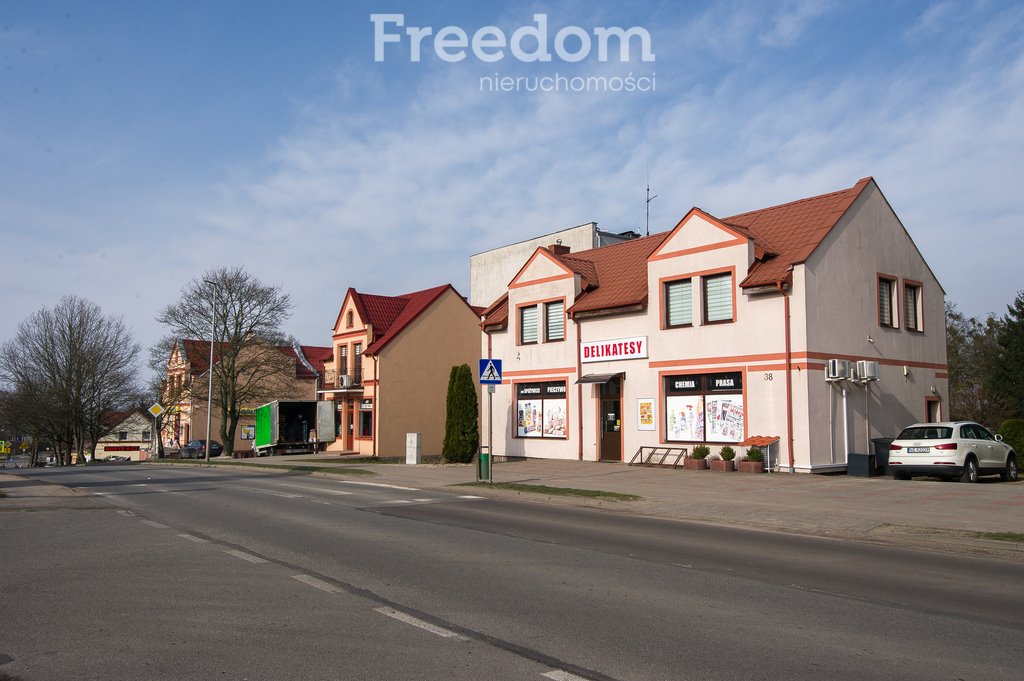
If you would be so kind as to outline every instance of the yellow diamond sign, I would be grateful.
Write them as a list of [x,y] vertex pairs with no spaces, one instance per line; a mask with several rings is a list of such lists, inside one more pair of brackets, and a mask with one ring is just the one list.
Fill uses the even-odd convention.
[[148,411],[151,415],[155,417],[159,417],[165,410],[163,406],[158,403],[156,403],[149,407]]

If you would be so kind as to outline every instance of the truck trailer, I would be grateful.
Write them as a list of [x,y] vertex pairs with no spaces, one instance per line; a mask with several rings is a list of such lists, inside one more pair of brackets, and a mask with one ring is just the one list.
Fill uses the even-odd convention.
[[321,443],[333,442],[335,438],[334,403],[330,401],[304,400],[276,400],[260,406],[256,410],[254,449],[257,455],[262,456],[281,454],[313,453],[319,451]]

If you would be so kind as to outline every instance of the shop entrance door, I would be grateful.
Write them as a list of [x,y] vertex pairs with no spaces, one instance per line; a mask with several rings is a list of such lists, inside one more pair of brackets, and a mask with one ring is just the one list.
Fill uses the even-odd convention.
[[621,377],[617,376],[600,385],[600,430],[599,457],[601,461],[622,461],[621,430]]
[[345,431],[344,440],[344,448],[350,451],[354,449],[354,435],[355,413],[355,401],[350,399],[346,400],[344,426]]

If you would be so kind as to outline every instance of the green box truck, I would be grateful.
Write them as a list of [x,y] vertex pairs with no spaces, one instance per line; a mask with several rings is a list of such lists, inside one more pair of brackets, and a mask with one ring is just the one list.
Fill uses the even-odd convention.
[[255,414],[255,428],[254,451],[260,456],[300,453],[312,453],[319,450],[321,443],[333,442],[335,438],[335,426],[334,405],[333,401],[296,400],[276,400],[258,407]]

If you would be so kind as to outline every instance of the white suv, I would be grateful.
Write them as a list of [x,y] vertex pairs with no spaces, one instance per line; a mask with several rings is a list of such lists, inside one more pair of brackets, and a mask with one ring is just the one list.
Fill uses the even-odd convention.
[[890,446],[888,466],[893,478],[904,480],[916,475],[926,475],[960,480],[964,482],[977,482],[979,475],[999,474],[1004,481],[1015,481],[1018,476],[1016,457],[1010,446],[1003,441],[1000,435],[995,435],[974,421],[935,423],[918,423],[905,428]]

